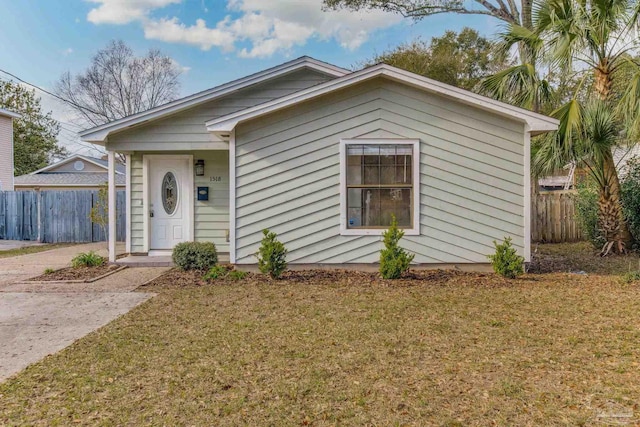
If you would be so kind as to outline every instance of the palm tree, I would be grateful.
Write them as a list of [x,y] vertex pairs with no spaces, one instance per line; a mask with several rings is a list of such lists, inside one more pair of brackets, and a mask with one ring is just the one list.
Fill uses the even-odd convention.
[[[624,220],[620,197],[620,184],[612,153],[614,147],[629,144],[640,136],[640,64],[632,56],[638,46],[637,34],[640,4],[633,0],[539,0],[534,6],[533,30],[528,30],[511,24],[503,37],[505,50],[517,42],[528,46],[532,56],[545,71],[575,75],[587,84],[592,81],[585,92],[574,94],[573,98],[552,113],[561,123],[559,130],[538,141],[538,149],[533,158],[534,169],[544,172],[550,172],[557,167],[573,162],[587,169],[599,188],[599,228],[606,242],[600,254],[623,253],[631,242],[631,235]],[[507,70],[485,81],[482,87],[491,94],[533,109],[539,107],[544,85],[538,77],[538,69],[529,70],[527,84],[514,85],[514,73]],[[623,95],[616,97],[615,85]]]

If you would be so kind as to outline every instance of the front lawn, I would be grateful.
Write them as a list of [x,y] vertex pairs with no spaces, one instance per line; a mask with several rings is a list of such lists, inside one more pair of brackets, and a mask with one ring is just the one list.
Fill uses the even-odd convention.
[[132,312],[0,385],[0,424],[21,425],[332,425],[586,425],[612,420],[637,422],[640,415],[639,351],[640,333],[640,285],[621,285],[616,277],[572,274],[529,275],[510,283],[487,274],[435,273],[427,280],[401,283],[366,280],[366,274],[347,283],[308,280],[274,283],[253,281],[202,286],[156,287],[159,295]]

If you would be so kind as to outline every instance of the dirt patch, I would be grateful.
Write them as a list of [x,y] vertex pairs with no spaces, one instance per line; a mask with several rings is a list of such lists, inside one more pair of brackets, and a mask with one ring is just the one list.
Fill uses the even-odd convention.
[[533,245],[532,250],[532,259],[527,272],[535,274],[558,273],[581,273],[611,275],[623,274],[629,271],[640,270],[640,258],[638,253],[632,252],[626,255],[616,255],[604,257],[599,256],[599,251],[586,241],[578,243],[548,244]]
[[507,280],[492,274],[472,273],[453,270],[423,270],[411,271],[402,278],[397,280],[383,280],[378,273],[364,272],[349,270],[316,270],[286,271],[280,279],[274,280],[263,274],[248,273],[243,279],[234,279],[229,276],[208,281],[203,279],[205,273],[198,271],[184,271],[174,268],[163,275],[148,283],[141,288],[156,291],[160,289],[170,289],[234,284],[243,285],[268,284],[277,285],[340,286],[389,286],[398,287],[415,286],[423,284],[440,285],[462,283],[472,283],[476,286],[512,286],[515,282]]
[[55,281],[88,280],[96,278],[111,272],[121,267],[120,266],[111,264],[112,265],[106,265],[95,267],[69,267],[57,270],[51,273],[45,274],[29,279],[29,281]]

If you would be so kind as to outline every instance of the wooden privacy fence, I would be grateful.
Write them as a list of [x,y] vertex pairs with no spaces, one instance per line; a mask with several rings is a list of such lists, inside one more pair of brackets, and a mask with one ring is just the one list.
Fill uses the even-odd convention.
[[[100,226],[91,222],[89,216],[92,208],[98,200],[98,191],[86,190],[79,191],[48,191],[0,192],[0,239],[40,241],[46,243],[77,243],[105,241],[107,237]],[[118,191],[116,209],[117,217],[117,240],[124,241],[126,234],[126,196],[124,191]]]
[[574,242],[584,240],[583,234],[576,218],[575,196],[576,192],[572,190],[566,191],[544,191],[532,197],[532,211],[531,220],[532,242],[538,242],[551,243]]

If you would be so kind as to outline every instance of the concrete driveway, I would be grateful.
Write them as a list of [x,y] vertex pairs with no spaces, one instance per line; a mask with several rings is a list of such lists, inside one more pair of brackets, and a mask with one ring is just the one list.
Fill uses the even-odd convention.
[[133,292],[143,283],[163,273],[169,268],[128,268],[92,283],[44,284],[15,283],[43,273],[45,268],[61,268],[67,266],[76,254],[93,250],[106,256],[105,243],[93,243],[54,249],[43,252],[0,259],[0,382],[46,356],[64,348],[85,335],[105,325],[153,296],[155,294]]
[[154,294],[129,292],[123,293],[90,292],[68,293],[0,292],[0,382],[35,362],[66,347],[76,340],[106,324],[153,296]]

